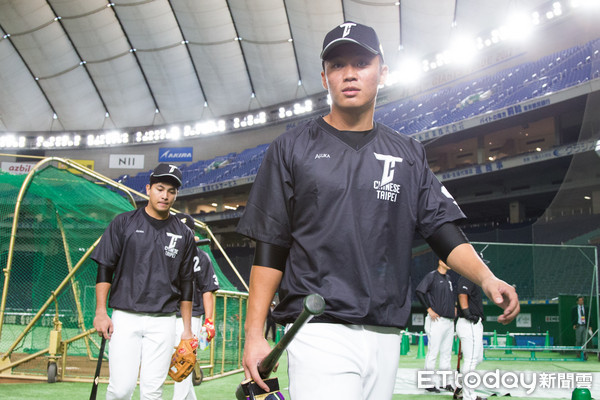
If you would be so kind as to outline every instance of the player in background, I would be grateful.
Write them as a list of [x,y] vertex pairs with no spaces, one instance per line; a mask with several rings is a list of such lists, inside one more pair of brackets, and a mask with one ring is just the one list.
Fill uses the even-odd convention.
[[[461,343],[462,359],[461,372],[463,376],[468,372],[476,369],[477,365],[483,360],[483,306],[481,289],[467,278],[460,276],[457,283],[458,303],[458,318],[456,326],[456,332]],[[463,385],[462,392],[464,400],[486,400],[475,395],[473,389]],[[487,264],[489,263],[480,253],[481,259]]]
[[322,51],[322,82],[331,99],[330,112],[287,131],[272,142],[259,170],[237,230],[256,242],[245,325],[245,344],[243,362],[246,377],[254,380],[265,390],[269,389],[258,374],[257,365],[271,351],[263,330],[269,306],[277,290],[280,301],[273,313],[276,322],[288,325],[301,313],[303,297],[311,293],[319,293],[326,301],[326,311],[303,327],[287,348],[290,396],[295,400],[322,398],[349,399],[391,399],[400,355],[400,331],[407,324],[411,306],[410,270],[413,235],[417,230],[450,267],[479,284],[504,311],[498,318],[501,323],[511,322],[519,312],[518,297],[513,287],[493,276],[454,222],[465,217],[456,203],[428,167],[424,149],[421,143],[373,121],[375,103],[379,87],[385,83],[388,71],[377,35],[372,28],[353,22],[347,22],[337,26],[325,36]]
[[276,323],[273,317],[272,313],[276,305],[275,301],[272,301],[270,306],[268,312],[266,320],[265,339],[267,339],[268,341],[269,333],[271,333],[271,339],[272,341],[276,341],[277,335],[276,333],[277,329]]
[[[194,257],[193,265],[194,277],[194,292],[191,325],[193,334],[199,338],[201,333],[201,327],[205,328],[207,333],[207,341],[209,342],[215,337],[214,316],[214,300],[213,293],[219,289],[218,282],[210,257],[206,252],[197,247],[197,253]],[[174,383],[174,389],[173,400],[197,400],[194,390],[192,373],[189,376],[182,381]],[[174,343],[175,347],[179,344],[181,335],[183,331],[183,320],[179,311],[177,313],[175,340]],[[189,214],[179,213],[175,216],[194,232],[195,228],[194,220]],[[199,237],[194,235],[196,245],[199,241]],[[202,319],[203,315],[205,320],[204,324],[202,324]]]
[[[456,298],[453,286],[448,273],[449,268],[443,261],[439,259],[437,269],[428,273],[418,285],[416,289],[417,299],[426,307],[427,313],[425,320],[425,330],[428,339],[428,343],[424,369],[428,371],[435,371],[436,363],[439,355],[439,371],[451,371],[451,363],[452,347],[454,336],[454,320],[456,316]],[[453,388],[450,381],[441,384],[439,380],[440,376],[436,374],[437,386],[425,389],[430,392],[439,393],[439,388],[453,392]]]
[[[145,207],[120,214],[109,224],[91,257],[98,265],[96,289],[96,309],[94,325],[99,335],[109,340],[109,380],[106,399],[131,399],[139,374],[141,399],[162,399],[162,388],[168,372],[173,351],[173,337],[175,333],[175,315],[179,302],[184,326],[181,339],[193,339],[191,324],[193,289],[193,263],[196,250],[193,233],[169,211],[175,200],[181,183],[182,173],[175,165],[159,164],[152,173],[145,190],[150,199]],[[111,318],[107,312],[107,298],[109,307],[113,309]]]

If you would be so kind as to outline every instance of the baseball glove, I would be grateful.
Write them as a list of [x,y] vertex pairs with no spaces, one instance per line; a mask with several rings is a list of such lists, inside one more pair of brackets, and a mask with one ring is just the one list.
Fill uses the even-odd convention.
[[196,363],[196,350],[198,346],[198,341],[195,337],[191,339],[183,339],[176,348],[171,361],[168,374],[174,381],[179,382],[183,381],[193,370]]

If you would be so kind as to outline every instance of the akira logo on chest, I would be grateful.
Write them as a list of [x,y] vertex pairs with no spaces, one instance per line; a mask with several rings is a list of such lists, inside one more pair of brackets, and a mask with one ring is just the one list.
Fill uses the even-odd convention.
[[[403,162],[403,158],[395,156],[377,153],[373,152],[373,156],[381,167],[381,178],[378,180],[374,180],[372,187],[374,189],[377,199],[392,202],[397,202],[398,196],[400,192],[401,185],[392,181],[394,181],[395,169],[397,165]],[[319,152],[314,154],[314,160],[323,160],[327,162],[332,159],[330,153]]]

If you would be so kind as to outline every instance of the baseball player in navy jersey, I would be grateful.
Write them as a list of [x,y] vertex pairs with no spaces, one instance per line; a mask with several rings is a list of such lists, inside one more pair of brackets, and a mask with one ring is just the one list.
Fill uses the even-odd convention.
[[[483,359],[483,328],[482,321],[484,316],[481,289],[467,278],[461,276],[457,282],[458,304],[458,318],[456,326],[456,333],[461,342],[462,359],[461,370],[463,376],[468,372],[474,370]],[[475,395],[473,388],[463,385],[462,392],[464,400],[484,400]]]
[[[455,304],[456,298],[451,280],[447,272],[449,268],[443,261],[439,260],[437,269],[428,273],[418,285],[416,289],[417,298],[426,307],[427,313],[425,320],[425,330],[428,340],[428,345],[424,369],[434,371],[439,354],[439,371],[451,371],[451,363],[452,347],[454,336],[454,319],[456,315],[456,309]],[[442,385],[444,390],[455,391],[449,381]],[[432,392],[441,392],[437,387],[432,387],[425,390]],[[440,383],[438,379],[438,387]]]
[[[194,257],[193,267],[194,275],[194,293],[191,324],[193,334],[200,338],[201,328],[203,326],[208,334],[207,339],[209,342],[215,337],[214,318],[214,303],[213,292],[219,289],[218,282],[211,260],[208,254],[199,248],[197,248],[197,253]],[[189,376],[182,381],[174,383],[174,389],[173,400],[197,400],[194,390],[192,373]],[[181,335],[183,331],[183,320],[179,311],[176,320],[175,347],[179,344]],[[189,215],[183,213],[179,213],[175,215],[194,232],[195,227],[193,218]],[[204,326],[202,322],[203,315],[205,319]],[[195,236],[196,243],[200,240]]]
[[[184,326],[181,339],[189,339],[193,337],[191,326],[193,287],[193,266],[196,248],[192,231],[169,212],[181,184],[181,172],[175,165],[159,164],[152,173],[146,189],[149,200],[145,207],[118,215],[108,226],[91,257],[99,265],[96,287],[96,312],[93,324],[98,333],[109,341],[109,380],[106,399],[130,399],[136,386],[139,373],[141,399],[162,399],[162,388],[167,375],[173,350],[173,337],[175,333],[175,315],[179,302]],[[112,316],[107,313],[107,297],[109,307],[113,309]]]
[[512,321],[519,311],[518,296],[511,286],[497,279],[483,263],[454,222],[465,217],[456,203],[428,167],[424,147],[418,142],[373,121],[374,108],[379,86],[384,84],[388,71],[377,35],[371,27],[347,21],[326,34],[321,55],[323,65],[322,82],[331,99],[331,112],[287,131],[272,142],[262,162],[237,230],[256,242],[245,325],[245,345],[243,363],[246,377],[254,380],[265,390],[269,389],[258,373],[257,365],[271,350],[262,332],[270,304],[277,290],[280,301],[273,313],[276,322],[288,325],[301,313],[303,297],[311,293],[319,293],[326,301],[326,310],[301,329],[287,348],[290,396],[295,400],[322,398],[349,399],[391,399],[399,362],[401,329],[407,324],[411,305],[410,270],[412,237],[417,230],[451,267],[484,287],[487,294],[505,309],[500,322]]

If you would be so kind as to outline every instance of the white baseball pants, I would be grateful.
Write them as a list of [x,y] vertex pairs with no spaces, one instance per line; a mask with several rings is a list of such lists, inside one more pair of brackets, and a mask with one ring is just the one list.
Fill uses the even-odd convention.
[[167,376],[173,349],[173,337],[175,333],[175,314],[143,314],[114,310],[112,316],[114,331],[109,342],[109,383],[106,396],[106,400],[121,399],[130,400],[137,384],[138,372],[140,381],[140,400],[158,400],[162,398],[163,385]]
[[293,400],[335,399],[354,400],[380,400],[392,398],[399,361],[400,347],[400,329],[388,327],[319,323],[310,323],[301,328],[287,349],[288,357],[289,392]]
[[[457,335],[461,341],[461,350],[463,355],[461,365],[461,372],[464,376],[467,372],[475,370],[477,366],[483,359],[483,326],[481,320],[476,324],[471,323],[469,320],[463,318],[459,318],[456,327],[456,331]],[[477,397],[473,389],[463,385],[462,391],[463,393],[463,400],[475,400]]]
[[[436,363],[439,354],[439,366],[438,370],[443,371],[452,371],[451,364],[452,348],[454,336],[454,323],[453,319],[441,317],[434,321],[427,315],[425,322],[425,330],[428,340],[427,353],[426,355],[424,369],[428,371],[436,371]],[[436,373],[434,379],[437,387],[441,386],[441,377]],[[446,384],[453,384],[450,381]]]

